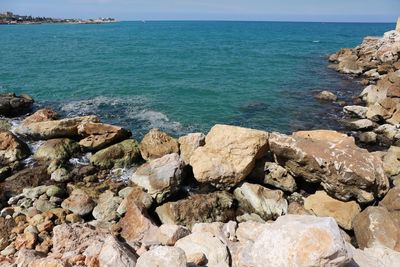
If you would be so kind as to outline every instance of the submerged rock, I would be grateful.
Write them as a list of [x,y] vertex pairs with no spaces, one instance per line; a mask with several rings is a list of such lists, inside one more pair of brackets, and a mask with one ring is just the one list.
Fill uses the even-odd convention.
[[323,91],[322,91],[318,93],[315,97],[320,100],[326,101],[330,101],[333,102],[337,100],[338,99],[337,95],[336,95],[333,93],[329,91],[325,91],[327,90]]
[[143,159],[148,160],[156,159],[168,154],[175,153],[179,153],[179,145],[178,141],[167,134],[161,131],[157,128],[153,128],[144,137],[140,143],[140,151]]
[[9,131],[0,132],[0,166],[2,167],[16,161],[22,160],[29,156],[30,152],[29,147],[22,141]]
[[3,115],[8,117],[12,117],[22,115],[29,112],[31,109],[34,102],[34,101],[30,96],[26,95],[17,96],[16,94],[12,93],[4,93],[0,94],[0,115]]
[[251,172],[255,165],[255,161],[265,155],[268,149],[268,133],[263,131],[243,128],[234,126],[222,125],[215,125],[206,136],[206,145],[195,150],[190,160],[190,164],[193,168],[194,175],[197,181],[204,183],[209,183],[221,188],[229,188],[236,185],[245,179]]

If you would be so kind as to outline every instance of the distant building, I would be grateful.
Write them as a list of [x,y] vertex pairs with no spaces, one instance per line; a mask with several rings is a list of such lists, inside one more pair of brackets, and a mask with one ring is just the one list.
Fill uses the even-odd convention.
[[400,16],[397,21],[397,23],[396,30],[400,32]]

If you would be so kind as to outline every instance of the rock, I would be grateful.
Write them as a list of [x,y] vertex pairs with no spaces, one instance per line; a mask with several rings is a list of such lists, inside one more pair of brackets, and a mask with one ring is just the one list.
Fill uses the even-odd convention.
[[278,218],[274,223],[267,225],[261,233],[256,238],[253,244],[246,248],[241,253],[248,256],[242,259],[247,259],[246,266],[263,266],[268,262],[276,266],[343,266],[351,261],[352,256],[351,251],[348,250],[338,227],[333,218],[323,218],[306,215],[286,215]]
[[218,266],[229,266],[230,259],[228,250],[225,244],[219,239],[213,236],[212,234],[206,232],[204,233],[193,233],[177,241],[174,247],[181,248],[185,253],[187,258],[189,259],[193,257],[193,255],[197,255],[200,253],[204,254],[207,259],[207,266],[211,267]]
[[140,153],[137,141],[130,139],[126,140],[106,148],[97,152],[90,158],[90,162],[97,167],[109,169],[110,168],[120,168],[127,167],[140,160]]
[[282,191],[278,190],[271,190],[256,184],[244,183],[240,187],[236,188],[234,192],[235,197],[239,202],[239,206],[248,212],[258,214],[262,219],[266,220],[275,219],[278,217],[287,213],[288,205],[286,200]]
[[343,106],[343,111],[347,114],[352,115],[350,116],[356,117],[362,119],[366,119],[367,115],[368,107],[360,106],[345,106],[344,108]]
[[158,241],[163,245],[173,246],[178,240],[190,234],[190,230],[187,228],[183,226],[168,224],[162,224],[158,229]]
[[78,134],[84,137],[79,143],[84,149],[88,151],[96,151],[104,148],[108,146],[124,140],[125,139],[131,136],[131,132],[123,128],[117,126],[106,124],[100,123],[86,122],[88,123],[83,123],[78,126]]
[[73,224],[64,224],[58,225],[53,228],[53,252],[55,253],[64,254],[68,253],[75,254],[81,254],[89,247],[96,247],[99,253],[108,234],[104,229],[96,228],[88,224],[83,224],[75,223]]
[[154,159],[159,158],[168,154],[175,153],[179,153],[179,145],[177,140],[171,137],[157,128],[153,128],[144,137],[140,143],[140,150],[142,157],[146,160],[150,160]]
[[339,225],[343,228],[347,230],[352,230],[352,222],[355,216],[360,213],[361,209],[359,205],[355,201],[345,202],[337,200],[328,196],[325,191],[317,191],[316,193],[305,198],[304,204],[304,208],[309,211],[318,216],[323,217],[333,217]]
[[48,258],[43,258],[34,260],[27,266],[29,267],[69,267],[70,265],[59,259],[58,259],[47,257]]
[[95,116],[82,116],[84,117],[79,117],[63,119],[59,120],[52,120],[35,122],[23,123],[18,126],[15,130],[16,134],[38,140],[43,140],[59,138],[75,138],[79,137],[78,132],[78,126],[83,123],[92,122],[98,122],[98,118]]
[[390,189],[384,198],[380,201],[379,205],[386,208],[389,212],[396,211],[400,211],[400,187],[395,187],[391,189]]
[[286,169],[282,167],[278,164],[273,162],[266,162],[264,158],[256,162],[256,167],[249,176],[250,177],[258,182],[268,185],[270,185],[288,192],[294,192],[297,186],[295,180],[292,175],[290,175]]
[[47,255],[46,254],[32,250],[26,249],[22,249],[18,251],[18,254],[17,258],[16,263],[18,267],[28,267],[30,263],[38,259],[43,258]]
[[177,224],[186,226],[190,228],[194,223],[205,222],[213,222],[217,221],[226,222],[235,217],[234,202],[232,195],[224,191],[222,192],[217,192],[206,194],[201,194],[193,195],[188,198],[174,202],[168,202],[156,208],[156,212],[163,224]]
[[3,115],[8,117],[12,117],[22,115],[30,111],[34,102],[34,101],[31,97],[27,95],[23,95],[17,96],[16,94],[12,93],[4,93],[0,94],[0,115]]
[[356,146],[353,138],[334,131],[320,130],[315,131],[296,132],[291,136],[275,133],[270,135],[269,141],[271,150],[278,160],[280,164],[297,176],[303,177],[306,181],[314,183],[321,183],[322,187],[331,195],[338,199],[345,201],[356,198],[359,203],[366,203],[371,201],[376,197],[380,197],[384,195],[389,188],[388,180],[384,173],[382,160],[378,156]]
[[367,247],[371,247],[377,244],[383,245],[391,249],[395,248],[399,241],[399,230],[394,222],[390,216],[389,212],[383,207],[378,207],[370,206],[362,212],[356,216],[353,222],[354,231],[358,245],[362,249]]
[[0,166],[7,165],[16,161],[22,160],[28,157],[30,153],[29,147],[22,141],[9,131],[0,132]]
[[17,250],[26,249],[33,249],[35,246],[38,240],[38,237],[36,233],[27,232],[23,232],[25,233],[18,235],[15,241],[14,240],[14,245]]
[[264,156],[268,150],[268,133],[262,131],[226,125],[214,125],[206,137],[206,145],[195,150],[190,160],[190,164],[193,168],[193,172],[196,180],[202,183],[210,183],[220,188],[229,188],[236,185],[245,179],[250,173],[254,167],[256,160]]
[[7,219],[3,217],[0,217],[0,250],[2,250],[6,248],[10,243],[11,241],[8,239],[10,238],[12,229],[16,224],[14,220],[15,219]]
[[375,122],[379,122],[384,121],[384,120],[389,118],[390,116],[389,114],[380,104],[376,103],[374,105],[370,105],[366,114],[366,117],[370,120]]
[[31,123],[40,122],[59,119],[58,118],[58,114],[54,111],[46,108],[45,109],[41,109],[37,111],[33,114],[25,118],[22,122],[23,124],[27,124]]
[[56,160],[61,160],[59,161],[67,160],[80,150],[78,144],[74,141],[70,139],[64,138],[62,139],[52,139],[47,141],[39,147],[37,151],[35,152],[34,157],[37,160],[51,161]]
[[150,162],[140,166],[136,171],[131,178],[132,182],[146,189],[147,193],[151,195],[155,199],[157,203],[163,202],[166,198],[170,196],[174,193],[180,190],[180,185],[182,181],[182,176],[184,164],[177,153],[172,153],[174,154],[169,154],[157,159],[155,159]]
[[51,175],[51,180],[62,183],[63,182],[68,182],[71,178],[71,172],[64,168],[59,168],[52,172]]
[[39,199],[35,201],[33,206],[39,211],[41,212],[45,212],[52,209],[56,208],[56,205],[48,200],[40,199]]
[[75,189],[75,190],[71,192],[70,196],[62,202],[61,206],[65,209],[69,210],[74,213],[81,216],[91,213],[96,204],[95,203],[90,196],[80,189]]
[[354,265],[349,265],[352,267],[374,267],[379,266],[392,267],[396,267],[400,261],[400,253],[390,249],[386,247],[377,245],[371,248],[365,248],[364,250],[356,249],[353,246],[352,249]]
[[348,122],[348,125],[350,129],[360,131],[365,131],[370,130],[374,128],[375,128],[376,124],[370,120],[368,119],[361,119],[359,120]]
[[329,91],[325,91],[327,90],[323,91],[322,91],[318,93],[315,97],[316,98],[320,100],[333,102],[338,100],[337,95],[336,95],[333,93]]
[[396,152],[394,151],[393,150],[398,147],[391,146],[387,153],[384,155],[383,160],[383,164],[385,172],[388,176],[394,176],[400,174],[400,160],[399,162],[400,154],[398,158],[398,156]]
[[100,193],[99,199],[97,205],[93,210],[93,217],[98,220],[103,221],[112,221],[117,219],[117,210],[119,206],[122,201],[122,199],[118,197],[114,197],[113,191],[112,193],[111,191],[107,191],[101,194]]
[[148,251],[141,255],[137,262],[136,267],[186,267],[186,257],[185,253],[182,249],[174,247],[163,246],[159,246],[149,251]]
[[339,62],[338,69],[339,71],[346,74],[353,74],[357,75],[362,73],[363,71],[363,67],[357,62],[357,58],[353,56],[349,56],[344,58]]
[[5,119],[0,119],[0,131],[10,131],[12,127],[12,125]]
[[180,137],[178,140],[180,147],[180,154],[182,159],[185,163],[187,166],[190,162],[190,159],[193,153],[197,148],[205,145],[205,135],[202,133],[190,133],[190,134]]
[[123,267],[131,267],[136,266],[137,256],[125,246],[121,243],[117,241],[115,237],[109,235],[105,240],[98,257],[100,267],[116,267],[114,266]]
[[373,144],[377,142],[377,134],[374,132],[359,132],[357,136],[360,142],[369,144]]

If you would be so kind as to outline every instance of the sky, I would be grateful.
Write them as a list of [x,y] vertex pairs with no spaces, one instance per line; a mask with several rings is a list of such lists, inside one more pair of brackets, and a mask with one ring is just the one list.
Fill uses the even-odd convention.
[[297,21],[352,22],[395,22],[400,15],[400,0],[0,0],[0,11],[11,11],[17,14],[24,15],[42,16],[62,18],[84,18],[113,17],[119,20],[235,20],[268,21]]

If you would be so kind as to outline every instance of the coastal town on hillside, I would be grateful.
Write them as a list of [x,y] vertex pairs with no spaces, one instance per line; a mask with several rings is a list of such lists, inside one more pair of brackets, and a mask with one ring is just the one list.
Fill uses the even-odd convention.
[[117,21],[113,18],[108,18],[86,19],[64,19],[56,18],[40,17],[36,17],[24,15],[18,15],[8,11],[9,12],[0,13],[0,24],[32,24],[55,23],[78,24],[89,24],[110,23]]

